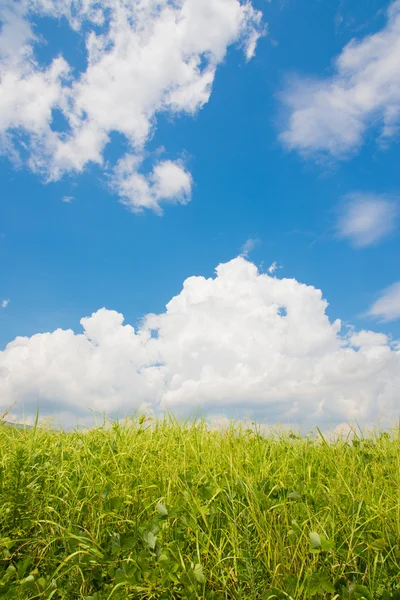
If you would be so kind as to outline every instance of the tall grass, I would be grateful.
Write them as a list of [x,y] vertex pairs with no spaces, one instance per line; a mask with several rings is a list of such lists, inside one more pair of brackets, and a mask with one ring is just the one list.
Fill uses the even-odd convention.
[[169,418],[153,423],[142,416],[122,425],[116,422],[86,431],[55,431],[42,426],[23,431],[0,425],[0,598],[26,598],[106,600],[139,599],[323,599],[400,599],[400,432],[355,436],[351,442],[342,439],[328,445],[320,434],[314,439],[301,439],[291,434],[269,437],[233,424],[223,431],[210,431],[203,420],[189,425]]

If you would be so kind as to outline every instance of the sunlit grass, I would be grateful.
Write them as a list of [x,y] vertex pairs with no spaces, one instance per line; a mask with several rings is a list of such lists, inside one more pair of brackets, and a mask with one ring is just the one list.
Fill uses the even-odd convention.
[[221,431],[210,431],[202,420],[189,424],[168,418],[156,423],[142,416],[122,424],[112,423],[91,430],[68,433],[40,426],[24,431],[0,425],[0,598],[93,599],[260,599],[275,598],[400,599],[400,430],[368,436],[354,434],[354,439],[327,444],[319,432],[315,438],[299,438],[290,433],[267,437],[237,425]]

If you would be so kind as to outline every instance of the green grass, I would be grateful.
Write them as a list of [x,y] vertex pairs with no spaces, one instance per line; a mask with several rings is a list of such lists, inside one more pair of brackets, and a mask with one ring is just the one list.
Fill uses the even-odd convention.
[[171,599],[355,599],[400,599],[400,431],[326,443],[321,434],[306,439],[287,434],[267,437],[234,425],[223,431],[210,431],[204,422],[180,423],[171,418],[151,423],[143,416],[123,425],[114,423],[86,431],[54,431],[42,425],[25,431],[0,425],[0,598],[37,598],[74,600]]

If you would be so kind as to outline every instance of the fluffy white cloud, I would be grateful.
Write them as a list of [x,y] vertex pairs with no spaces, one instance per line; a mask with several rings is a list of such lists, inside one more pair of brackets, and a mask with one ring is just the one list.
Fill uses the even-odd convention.
[[340,321],[331,322],[326,314],[327,303],[319,290],[291,279],[282,279],[259,273],[256,266],[241,256],[217,267],[215,278],[191,277],[184,282],[181,292],[168,303],[164,313],[147,315],[138,330],[123,324],[123,315],[104,308],[81,321],[83,333],[60,330],[27,338],[15,338],[0,355],[0,403],[5,407],[15,402],[25,414],[34,413],[38,401],[43,414],[60,413],[87,416],[87,407],[121,416],[139,406],[153,409],[157,414],[169,408],[178,415],[193,415],[199,406],[204,413],[215,417],[225,414],[239,418],[249,417],[272,424],[282,422],[311,428],[316,423],[334,426],[355,418],[361,423],[373,421],[379,417],[390,420],[398,417],[398,391],[400,384],[400,351],[383,336],[369,332],[342,332]]
[[9,299],[5,299],[1,301],[1,308],[7,308],[9,304],[10,300]]
[[355,193],[349,195],[340,215],[337,224],[337,232],[339,237],[349,239],[355,247],[365,247],[377,243],[394,231],[399,211],[397,203],[379,195],[359,193]]
[[[250,3],[240,0],[140,0],[106,0],[100,3],[95,0],[4,0],[0,8],[0,65],[2,73],[0,84],[0,150],[15,160],[26,160],[31,170],[44,174],[48,180],[56,180],[67,172],[82,171],[89,162],[103,164],[103,153],[113,131],[125,136],[132,154],[142,155],[144,145],[155,128],[157,114],[161,112],[193,114],[208,101],[217,67],[223,61],[228,47],[234,43],[242,43],[247,59],[252,57],[258,37],[263,31],[260,12],[253,9]],[[77,73],[73,64],[69,66],[61,52],[47,65],[40,64],[35,53],[38,44],[45,42],[33,31],[32,19],[42,16],[67,19],[70,27],[84,35],[87,53],[87,69]],[[168,162],[155,166],[153,190],[157,195],[165,193],[165,200],[170,201],[176,189],[179,202],[188,188],[188,177],[182,182],[185,171]],[[141,201],[142,184],[133,184],[131,191],[139,195],[138,201],[129,197],[130,206],[148,206]],[[64,118],[66,125],[62,132],[56,130],[54,123],[55,110]],[[123,178],[121,194],[125,198],[125,182]],[[149,203],[157,207],[158,200]]]
[[114,171],[111,186],[117,190],[122,202],[134,212],[140,212],[145,208],[151,209],[158,214],[162,214],[160,202],[164,202],[185,204],[190,200],[192,185],[192,177],[179,160],[175,162],[167,160],[157,163],[149,175],[139,173],[140,161],[135,155],[126,155],[118,161]]
[[397,132],[400,121],[400,0],[396,0],[389,6],[386,25],[381,31],[358,40],[353,40],[346,46],[334,62],[335,74],[325,79],[299,78],[292,81],[283,95],[283,100],[287,107],[289,115],[287,124],[280,138],[289,149],[296,149],[303,153],[325,152],[338,156],[346,156],[349,152],[357,149],[362,143],[367,128],[371,125],[378,123],[382,124],[381,141],[387,140]]
[[383,321],[392,321],[400,318],[400,281],[394,283],[382,292],[380,298],[373,304],[368,313],[369,315],[382,320]]
[[364,347],[383,346],[387,345],[389,341],[388,337],[384,334],[374,332],[370,331],[362,331],[351,336],[350,341],[352,346],[357,347]]

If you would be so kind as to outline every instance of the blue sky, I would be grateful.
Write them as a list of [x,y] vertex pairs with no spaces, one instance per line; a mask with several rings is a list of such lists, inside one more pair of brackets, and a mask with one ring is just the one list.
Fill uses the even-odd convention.
[[[400,320],[398,198],[400,82],[400,50],[393,41],[400,27],[400,3],[313,0],[306,5],[294,0],[255,1],[247,6],[237,0],[214,3],[219,26],[208,39],[210,13],[195,8],[192,1],[180,0],[174,10],[181,11],[193,31],[186,42],[176,20],[164,19],[165,1],[146,34],[160,53],[191,51],[199,62],[184,73],[181,58],[171,59],[171,73],[166,77],[164,63],[156,57],[130,73],[128,66],[138,59],[129,43],[148,44],[134,29],[151,0],[127,3],[134,26],[116,22],[114,34],[95,12],[85,14],[79,2],[39,3],[34,12],[28,0],[3,5],[0,55],[4,71],[15,84],[3,84],[0,228],[1,277],[0,342],[2,350],[3,397],[30,412],[35,403],[52,413],[75,415],[78,402],[62,381],[80,378],[69,370],[68,349],[52,343],[51,333],[59,329],[82,333],[80,320],[103,308],[123,314],[126,323],[138,329],[147,314],[165,315],[165,304],[181,293],[183,282],[191,277],[215,278],[215,268],[242,255],[263,274],[276,261],[269,279],[287,279],[322,291],[330,324],[342,320],[341,343],[348,342],[348,329],[387,335],[351,349],[357,362],[365,350],[365,375],[350,392],[340,378],[331,387],[348,399],[357,387],[366,393],[352,399],[367,408],[356,415],[370,422],[384,403],[392,417],[398,411],[399,355]],[[174,391],[173,377],[198,383],[193,399],[188,393],[188,410],[197,403],[216,414],[243,413],[255,379],[265,375],[247,356],[234,355],[227,371],[213,363],[212,381],[228,380],[225,392],[219,386],[203,391],[204,382],[163,358],[162,388],[152,392],[157,399]],[[278,388],[274,397],[257,392],[255,414],[263,419],[263,409],[276,399],[301,404],[296,418],[278,410],[271,418],[301,422],[311,413],[315,421],[326,418],[305,403],[316,376],[304,384],[303,396]],[[86,408],[129,411],[128,396],[137,396],[131,407],[148,402],[151,395],[128,381],[120,399],[99,403],[96,389]],[[229,405],[230,376],[239,363],[251,365],[251,375],[238,400]],[[87,59],[90,32],[97,34],[97,60],[104,65],[90,81]],[[299,315],[309,336],[320,327],[298,293]],[[45,380],[46,362],[60,350],[59,379]],[[372,391],[368,376],[372,359],[380,370],[381,388]],[[24,352],[17,354],[4,348],[19,335],[27,338]],[[105,18],[114,22],[120,0],[104,3]],[[9,42],[9,31],[29,49],[21,58]],[[338,424],[356,414],[344,408],[329,416]],[[184,339],[201,348],[204,341],[190,326]],[[257,334],[245,320],[240,329],[250,344]],[[271,334],[261,344],[282,355]],[[116,48],[122,39],[120,51],[113,54],[101,38],[104,33]],[[240,295],[244,285],[238,278],[230,293]],[[162,340],[176,340],[175,332],[167,328]],[[204,88],[200,70],[213,74]],[[59,75],[53,61],[61,56],[64,62]],[[41,343],[40,360],[35,362],[34,344]],[[183,407],[185,385],[174,407]],[[371,354],[375,346],[376,353],[386,352],[388,362]],[[240,319],[247,309],[239,303],[235,306]],[[118,346],[123,363],[130,350]],[[196,366],[198,373],[208,369],[208,361]],[[79,138],[87,125],[91,137]],[[113,367],[110,382],[120,376]],[[168,36],[181,40],[169,46]],[[287,349],[287,366],[294,352]],[[36,39],[24,33],[30,27]],[[253,54],[251,42],[259,37]],[[106,79],[115,69],[116,79]]]

